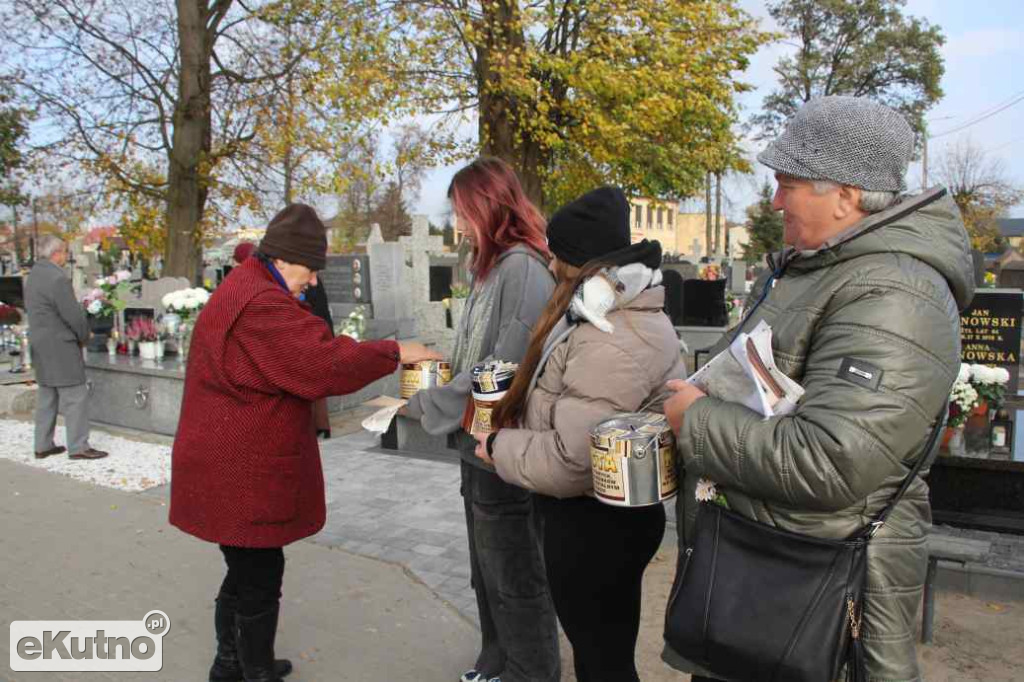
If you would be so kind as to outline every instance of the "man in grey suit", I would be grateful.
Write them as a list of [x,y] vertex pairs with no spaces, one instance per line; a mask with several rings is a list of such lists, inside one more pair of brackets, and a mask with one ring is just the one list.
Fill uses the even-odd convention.
[[57,236],[45,235],[37,243],[37,260],[27,279],[25,287],[25,301],[29,327],[31,353],[38,386],[37,404],[35,414],[35,456],[40,459],[65,452],[66,447],[54,445],[54,434],[58,411],[64,414],[67,431],[68,450],[70,459],[99,459],[109,454],[89,446],[88,394],[82,350],[90,335],[84,309],[75,298],[71,281],[63,269],[67,259],[67,244]]

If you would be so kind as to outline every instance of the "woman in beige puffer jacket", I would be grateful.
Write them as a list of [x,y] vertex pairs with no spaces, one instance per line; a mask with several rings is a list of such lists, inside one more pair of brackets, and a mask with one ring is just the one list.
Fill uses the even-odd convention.
[[629,246],[628,204],[620,189],[601,188],[560,209],[548,224],[549,247],[556,257],[552,267],[558,283],[554,294],[536,327],[528,351],[509,393],[495,412],[495,423],[506,427],[480,440],[477,455],[493,463],[503,480],[534,491],[536,506],[542,517],[546,571],[558,618],[573,648],[577,681],[638,681],[634,658],[640,612],[640,592],[643,572],[661,543],[665,525],[664,507],[623,508],[607,506],[593,498],[589,433],[594,426],[617,414],[659,408],[666,381],[685,376],[678,340],[664,309],[664,288],[660,286],[661,245],[648,242]]

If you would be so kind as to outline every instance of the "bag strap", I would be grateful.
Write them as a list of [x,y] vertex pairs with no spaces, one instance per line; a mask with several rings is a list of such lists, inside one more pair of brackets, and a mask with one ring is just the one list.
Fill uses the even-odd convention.
[[870,528],[867,533],[869,540],[882,527],[897,504],[909,488],[929,457],[946,423],[945,416],[948,412],[948,402],[944,402],[943,407],[936,419],[936,423],[922,452],[897,491],[892,497],[886,506],[869,526]]

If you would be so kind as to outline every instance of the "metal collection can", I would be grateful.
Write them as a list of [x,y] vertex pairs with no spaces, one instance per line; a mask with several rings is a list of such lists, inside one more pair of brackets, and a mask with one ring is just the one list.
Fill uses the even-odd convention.
[[417,363],[403,364],[400,379],[400,397],[406,399],[411,397],[420,390],[445,385],[451,381],[451,363],[446,361],[422,361]]
[[653,413],[629,413],[618,415],[599,424],[591,430],[591,454],[593,489],[598,500],[609,505],[627,507],[649,506],[671,498],[676,494],[678,486],[676,467],[675,439],[664,415]]
[[518,364],[501,361],[492,361],[474,368],[471,374],[472,378],[472,385],[473,415],[469,430],[471,434],[478,435],[488,434],[493,431],[491,417],[494,406],[505,394],[512,384]]

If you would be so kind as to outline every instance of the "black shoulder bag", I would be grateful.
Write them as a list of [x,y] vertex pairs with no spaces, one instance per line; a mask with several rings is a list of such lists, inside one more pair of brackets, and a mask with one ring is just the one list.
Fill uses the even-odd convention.
[[875,520],[846,540],[821,539],[768,526],[709,502],[699,505],[692,546],[681,552],[667,609],[664,638],[675,652],[720,678],[745,682],[832,682],[846,664],[848,682],[867,681],[860,635],[862,599],[867,577],[866,549],[872,537],[885,522],[931,454],[945,421],[943,410],[923,452],[895,494]]

